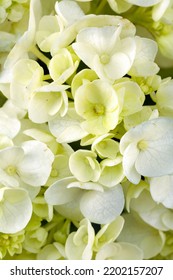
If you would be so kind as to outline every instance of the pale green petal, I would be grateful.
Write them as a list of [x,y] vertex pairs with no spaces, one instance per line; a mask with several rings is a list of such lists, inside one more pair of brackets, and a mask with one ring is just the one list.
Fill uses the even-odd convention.
[[99,179],[100,173],[100,166],[96,159],[96,155],[94,152],[80,149],[79,150],[75,152],[70,156],[69,161],[69,166],[70,170],[72,173],[77,179],[78,180],[82,182],[92,181],[95,182]]
[[104,135],[102,135],[98,137],[93,141],[91,149],[94,151],[96,151],[100,158],[106,158],[115,159],[119,150],[119,143],[112,139],[111,139],[114,135],[110,133]]
[[92,248],[94,240],[95,234],[94,235],[94,230],[89,220],[85,219],[83,219],[80,223],[80,225],[77,231],[76,232],[72,232],[68,237],[65,246],[65,250],[67,257],[67,259],[76,260],[90,260],[92,257]]
[[158,89],[156,96],[156,103],[159,111],[162,116],[173,117],[173,98],[173,80],[171,79],[172,80],[165,81],[165,83],[163,82]]
[[[12,81],[10,86],[10,90],[11,98],[14,103],[15,104],[22,109],[27,109],[28,107],[29,101],[35,89],[41,86],[43,74],[43,69],[36,61],[29,59],[22,59],[17,62],[13,68],[13,74]],[[22,73],[21,71],[22,68]]]
[[125,242],[112,243],[104,245],[99,251],[96,255],[96,260],[142,260],[143,258],[143,253],[141,249],[137,246],[133,244]]
[[94,250],[97,251],[103,246],[106,244],[110,243],[116,240],[116,239],[119,235],[124,225],[124,220],[122,216],[119,216],[111,223],[103,225],[96,235],[95,237],[94,246]]
[[0,195],[1,199],[0,204],[0,231],[4,233],[13,233],[17,232],[21,230],[26,226],[30,219],[32,214],[32,204],[27,192],[21,189],[17,189],[1,188],[0,191]]
[[108,189],[103,192],[93,191],[89,191],[83,195],[83,196],[80,202],[80,207],[81,211],[85,217],[89,219],[91,222],[100,224],[104,224],[112,222],[116,217],[120,215],[124,207],[124,197],[121,185],[118,185],[113,188],[109,189]]
[[160,2],[162,0],[126,0],[127,2],[135,5],[143,7],[147,7],[152,6]]
[[108,0],[108,2],[110,6],[115,12],[119,14],[127,11],[131,8],[131,4],[130,4],[123,0]]
[[68,88],[69,87],[65,86],[58,85],[55,83],[51,83],[53,84],[46,85],[36,90],[36,91],[32,96],[29,103],[28,110],[29,117],[33,122],[38,123],[43,123],[48,121],[54,118],[58,113],[62,116],[66,114],[68,107],[68,100],[66,91],[64,90]]
[[122,158],[120,157],[118,157],[114,160],[106,159],[102,161],[100,165],[101,165],[101,174],[99,180],[100,183],[107,187],[112,187],[120,183],[123,179],[125,177],[122,165]]
[[45,15],[40,19],[37,32],[36,33],[36,41],[40,49],[44,52],[50,52],[51,46],[54,41],[59,35],[61,28],[61,23],[57,16],[49,15]]
[[62,257],[60,253],[57,248],[53,245],[55,244],[49,244],[47,245],[40,250],[37,255],[37,259],[40,260],[57,260],[61,258]]

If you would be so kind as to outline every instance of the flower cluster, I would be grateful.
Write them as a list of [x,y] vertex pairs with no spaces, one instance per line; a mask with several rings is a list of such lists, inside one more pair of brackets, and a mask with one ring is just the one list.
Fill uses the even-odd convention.
[[173,259],[173,98],[173,80],[164,73],[172,71],[173,61],[172,43],[173,39],[173,0],[167,0],[63,0],[59,1],[33,0],[0,0],[0,120],[0,259],[7,259],[75,260],[134,259]]

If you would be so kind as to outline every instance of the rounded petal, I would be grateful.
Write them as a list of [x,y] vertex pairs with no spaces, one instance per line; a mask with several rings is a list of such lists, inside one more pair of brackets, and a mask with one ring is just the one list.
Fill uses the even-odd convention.
[[173,176],[169,175],[165,176],[164,176],[153,178],[150,179],[150,189],[151,195],[154,201],[155,201],[158,203],[162,203],[165,207],[173,209]]
[[15,189],[7,188],[1,188],[0,191],[0,232],[1,232],[9,234],[15,233],[21,230],[26,226],[30,219],[32,214],[32,204],[27,192],[25,190],[14,188]]
[[141,249],[135,245],[130,243],[124,242],[113,243],[112,241],[112,243],[104,245],[99,251],[96,255],[96,260],[142,260],[143,258],[143,253]]
[[53,205],[60,205],[65,204],[75,199],[77,194],[81,191],[77,188],[68,188],[68,185],[73,182],[75,182],[75,178],[73,177],[68,177],[59,180],[52,185],[46,190],[45,195],[45,199],[48,204]]
[[103,224],[109,223],[113,221],[116,217],[120,215],[123,210],[124,206],[124,198],[123,191],[121,185],[118,185],[114,187],[103,192],[93,191],[89,191],[83,195],[83,196],[80,202],[80,207],[82,214],[92,222],[94,223]]
[[125,223],[121,233],[120,234],[117,240],[121,242],[127,242],[135,245],[142,250],[144,255],[144,259],[148,259],[153,257],[157,255],[161,251],[164,244],[164,238],[163,233],[162,233],[150,226],[143,222],[137,215],[130,214],[127,214],[123,215],[124,219],[125,219]]
[[25,154],[23,159],[18,165],[18,171],[19,175],[24,182],[30,185],[35,186],[40,186],[45,184],[50,174],[52,168],[52,164],[54,159],[54,156],[50,149],[44,143],[34,140],[30,140],[32,141],[27,141],[22,144],[22,148],[23,148]]

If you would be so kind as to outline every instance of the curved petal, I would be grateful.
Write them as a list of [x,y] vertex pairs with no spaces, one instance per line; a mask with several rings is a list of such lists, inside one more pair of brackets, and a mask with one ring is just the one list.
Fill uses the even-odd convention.
[[26,226],[30,219],[32,214],[32,204],[27,192],[25,190],[14,188],[15,189],[7,188],[1,188],[0,191],[0,198],[3,197],[0,201],[0,232],[6,233],[9,234],[15,233],[21,230]]
[[24,149],[24,153],[25,153],[23,160],[18,164],[18,172],[22,180],[26,183],[33,186],[40,186],[45,184],[50,174],[52,168],[52,164],[54,159],[54,156],[50,149],[44,143],[34,140],[30,140],[32,141],[27,141],[22,144],[22,148]]
[[92,222],[94,223],[103,224],[109,223],[115,219],[116,217],[120,215],[124,207],[124,197],[121,185],[118,185],[113,188],[106,190],[103,192],[93,191],[89,191],[84,194],[80,202],[80,207],[82,214]]

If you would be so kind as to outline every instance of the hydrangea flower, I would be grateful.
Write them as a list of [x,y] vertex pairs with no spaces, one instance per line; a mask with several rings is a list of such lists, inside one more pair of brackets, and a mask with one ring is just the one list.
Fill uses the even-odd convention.
[[89,133],[98,135],[106,133],[115,128],[118,123],[120,109],[118,97],[116,92],[110,83],[100,80],[94,80],[93,82],[85,84],[78,88],[75,94],[75,98],[74,102],[75,106],[75,109],[79,116],[81,116],[84,120],[82,123],[82,127]]
[[[136,46],[135,41],[133,37],[121,38],[121,32],[122,28],[120,23],[117,27],[111,26],[99,27],[101,28],[93,27],[87,28],[82,30],[77,36],[76,43],[72,44],[73,48],[82,61],[88,66],[96,72],[99,78],[108,80],[112,82],[121,77],[125,75],[130,69],[133,63],[135,57],[136,51]],[[109,46],[107,43],[109,39]]]
[[171,118],[160,118],[153,119],[142,123],[131,129],[123,136],[120,142],[120,150],[123,155],[123,166],[126,177],[132,182],[136,184],[140,182],[141,175],[149,177],[157,177],[170,174],[173,172],[173,167],[172,160],[173,154],[172,143],[173,133],[172,135],[173,122]]

